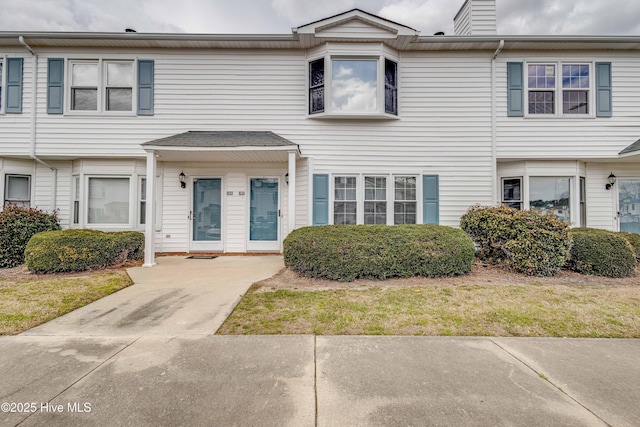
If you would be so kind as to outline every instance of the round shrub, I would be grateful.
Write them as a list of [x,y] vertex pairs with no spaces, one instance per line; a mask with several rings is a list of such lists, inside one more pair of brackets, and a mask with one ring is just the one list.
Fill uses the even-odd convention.
[[40,233],[33,236],[27,245],[25,252],[25,259],[28,269],[33,272],[42,273],[81,271],[92,269],[99,269],[115,265],[119,265],[129,260],[138,260],[143,257],[144,243],[144,234],[139,232],[104,232],[96,230],[61,230]]
[[628,241],[618,233],[610,232],[605,230],[588,228],[577,228],[570,231],[574,241],[570,257],[566,267],[578,273],[611,277],[626,277],[634,275],[636,260],[634,252]]
[[571,239],[569,233],[569,223],[558,220],[554,215],[542,213],[536,210],[518,210],[506,207],[491,207],[473,206],[461,217],[461,227],[473,240],[479,247],[478,257],[499,263],[504,263],[516,272],[529,275],[544,276],[553,276],[560,270],[567,260],[571,246]]
[[0,213],[0,268],[8,268],[17,266],[24,262],[24,254],[25,248],[30,238],[35,234],[43,231],[56,230],[60,228],[57,217],[55,213],[50,213],[34,208],[24,208],[13,205],[7,205]]
[[307,277],[329,279],[343,281],[352,281],[359,278],[384,279],[391,277],[401,277],[424,276],[430,277],[466,274],[471,270],[475,249],[473,243],[461,230],[437,225],[399,225],[395,226],[367,225],[335,225],[299,228],[290,233],[283,243],[285,266]]
[[629,242],[632,247],[634,251],[635,255],[637,261],[640,262],[640,234],[625,232],[623,232],[617,233],[622,236]]

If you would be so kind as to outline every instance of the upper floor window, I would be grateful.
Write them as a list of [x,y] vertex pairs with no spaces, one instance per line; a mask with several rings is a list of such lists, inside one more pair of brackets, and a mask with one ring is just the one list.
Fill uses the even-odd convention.
[[[382,56],[378,57],[347,58],[339,57],[320,58],[309,63],[309,114],[326,113],[334,113],[338,115],[349,115],[398,114],[397,101],[397,63]],[[324,66],[329,63],[329,67]]]
[[97,60],[95,61],[70,61],[70,111],[110,111],[133,112],[134,61],[117,61]]
[[529,63],[527,67],[528,113],[532,115],[541,114],[552,115],[560,113],[564,115],[587,115],[591,113],[590,105],[591,101],[591,66],[587,64],[574,63],[568,64],[560,63],[533,64]]

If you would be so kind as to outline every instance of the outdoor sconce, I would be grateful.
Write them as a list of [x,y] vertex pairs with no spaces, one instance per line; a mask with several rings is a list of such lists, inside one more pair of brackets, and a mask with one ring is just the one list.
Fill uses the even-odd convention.
[[288,186],[289,184],[289,175],[287,172],[284,177],[285,177],[285,181]]
[[179,181],[182,189],[186,188],[186,176],[182,171],[179,175]]
[[610,190],[612,188],[616,181],[616,177],[612,172],[608,177],[608,184],[606,184],[605,188],[606,190]]

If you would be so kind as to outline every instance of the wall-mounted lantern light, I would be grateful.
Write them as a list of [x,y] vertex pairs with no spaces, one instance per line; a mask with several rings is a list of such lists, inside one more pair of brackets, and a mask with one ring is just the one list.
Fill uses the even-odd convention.
[[289,183],[289,175],[287,172],[284,177],[285,177],[285,181],[288,186]]
[[608,184],[606,184],[605,188],[606,190],[610,190],[612,188],[616,181],[616,177],[612,172],[608,177]]
[[182,188],[186,188],[186,176],[183,171],[179,175],[179,180],[181,187]]

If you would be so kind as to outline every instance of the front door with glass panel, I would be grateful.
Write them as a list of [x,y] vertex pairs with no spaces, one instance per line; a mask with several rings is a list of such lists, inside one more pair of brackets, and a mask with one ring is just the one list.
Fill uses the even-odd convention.
[[279,235],[279,182],[278,178],[250,178],[249,224],[249,235],[248,250],[280,250]]
[[620,231],[640,234],[640,179],[618,179],[617,183],[619,190],[619,211]]
[[220,178],[199,178],[193,180],[193,202],[191,218],[192,226],[191,250],[200,251],[214,250],[217,251],[223,249],[222,242],[222,213],[221,200],[222,184]]

